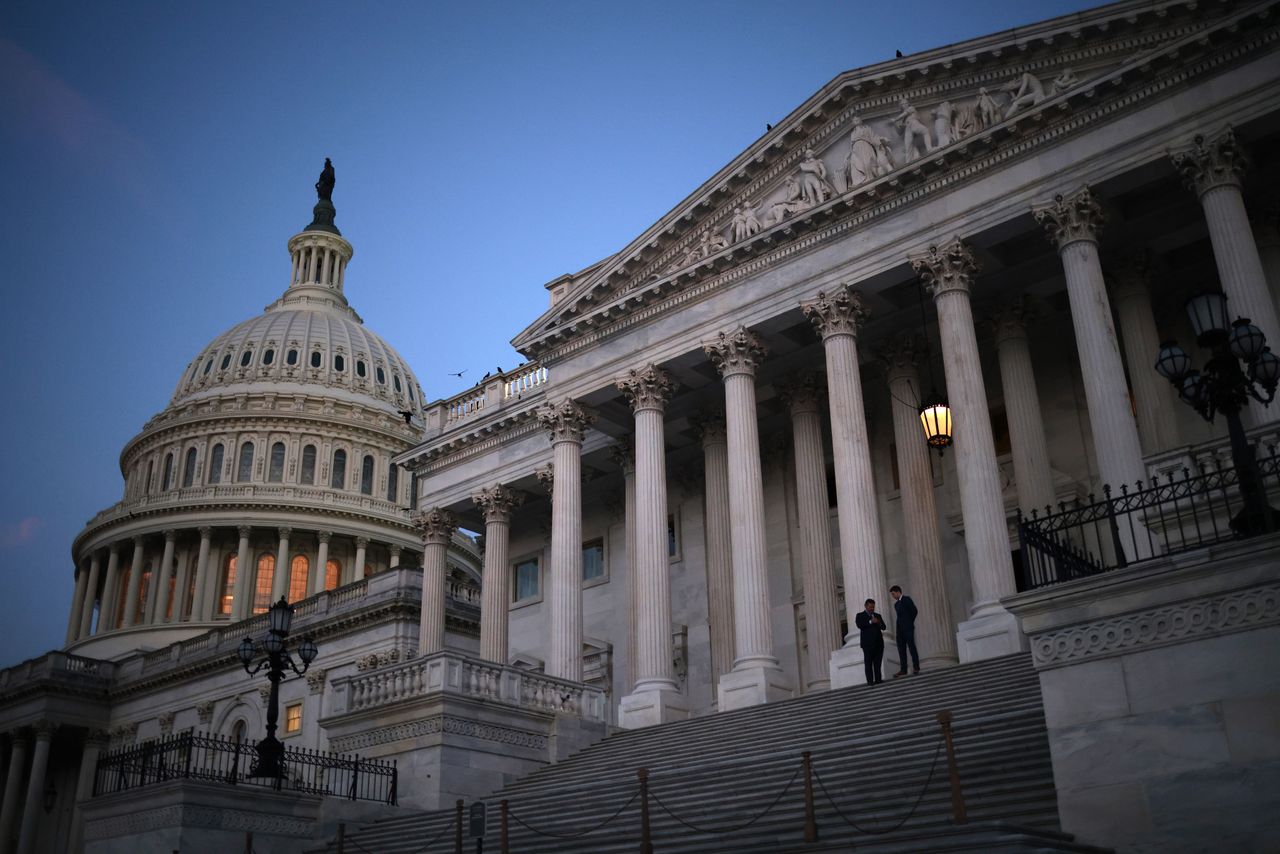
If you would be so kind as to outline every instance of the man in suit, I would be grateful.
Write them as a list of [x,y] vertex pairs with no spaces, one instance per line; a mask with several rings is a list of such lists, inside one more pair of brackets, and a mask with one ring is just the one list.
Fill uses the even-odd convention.
[[911,598],[903,594],[901,586],[895,585],[890,588],[891,597],[893,597],[896,621],[897,644],[901,669],[896,673],[895,677],[907,675],[907,652],[909,648],[915,674],[921,673],[918,653],[914,638],[914,624],[918,611]]
[[875,611],[875,600],[867,598],[863,611],[856,614],[855,625],[860,631],[860,646],[863,650],[865,673],[867,684],[877,684],[883,681],[882,674],[882,662],[884,651],[883,633],[885,626],[882,616]]

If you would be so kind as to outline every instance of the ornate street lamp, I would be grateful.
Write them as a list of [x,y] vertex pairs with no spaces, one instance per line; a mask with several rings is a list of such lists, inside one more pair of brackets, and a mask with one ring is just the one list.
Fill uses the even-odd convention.
[[[283,760],[284,746],[275,736],[278,719],[278,686],[290,669],[301,677],[318,654],[318,649],[311,637],[304,637],[296,651],[303,667],[296,666],[285,644],[291,628],[294,609],[283,596],[268,610],[268,632],[259,645],[250,637],[244,638],[238,648],[238,657],[251,677],[265,668],[271,685],[267,713],[267,736],[257,745],[257,757],[248,776],[282,778],[286,775]],[[254,659],[260,650],[266,655],[254,665]]]
[[1173,341],[1162,343],[1154,368],[1178,389],[1179,397],[1211,423],[1218,412],[1227,419],[1233,463],[1238,479],[1244,507],[1231,522],[1231,528],[1244,537],[1279,529],[1280,517],[1268,506],[1253,447],[1247,441],[1239,415],[1251,397],[1267,406],[1274,399],[1280,379],[1280,359],[1270,352],[1263,333],[1246,318],[1229,321],[1226,295],[1214,293],[1197,295],[1187,302],[1187,307],[1197,344],[1211,351],[1211,357],[1202,372],[1191,367],[1191,357]]

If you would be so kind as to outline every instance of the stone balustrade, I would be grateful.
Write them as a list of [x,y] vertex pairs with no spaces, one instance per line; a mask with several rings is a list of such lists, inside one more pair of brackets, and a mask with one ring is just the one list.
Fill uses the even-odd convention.
[[[1173,473],[1180,481],[1184,467],[1194,476],[1202,465],[1212,471],[1217,466],[1228,468],[1233,465],[1229,437],[1222,436],[1217,438],[1195,444],[1178,446],[1159,453],[1148,455],[1145,459],[1149,477],[1158,477],[1163,482],[1168,473]],[[1257,458],[1261,461],[1269,456],[1273,448],[1280,454],[1280,424],[1271,423],[1245,431],[1249,440],[1255,446]]]
[[511,371],[498,373],[486,378],[476,385],[457,395],[431,404],[426,410],[426,423],[430,431],[442,432],[481,413],[499,409],[510,402],[519,401],[534,393],[542,391],[549,381],[548,369],[534,361]]
[[10,688],[41,681],[53,680],[105,682],[113,675],[115,667],[113,663],[56,651],[52,651],[39,657],[25,661],[13,666],[0,670],[0,693]]
[[508,665],[499,665],[450,651],[443,651],[383,669],[334,680],[333,713],[339,715],[379,708],[430,695],[446,695],[482,699],[530,711],[572,714],[591,721],[605,721],[605,694],[597,688]]

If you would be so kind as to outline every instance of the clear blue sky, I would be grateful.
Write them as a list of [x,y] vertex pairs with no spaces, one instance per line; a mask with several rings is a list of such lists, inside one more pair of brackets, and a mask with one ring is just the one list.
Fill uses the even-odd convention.
[[3,451],[0,455],[0,667],[61,645],[72,594],[71,540],[90,516],[121,498],[118,452],[166,404],[185,364],[216,334],[263,309],[288,283],[286,240],[309,222],[315,179],[326,155],[336,164],[338,224],[355,249],[346,292],[363,319],[409,359],[429,398],[448,396],[489,370],[521,361],[507,342],[547,305],[543,283],[616,251],[839,72],[1096,5],[1068,0],[961,2],[531,2],[78,2],[7,0],[0,7],[0,280],[3,291]]

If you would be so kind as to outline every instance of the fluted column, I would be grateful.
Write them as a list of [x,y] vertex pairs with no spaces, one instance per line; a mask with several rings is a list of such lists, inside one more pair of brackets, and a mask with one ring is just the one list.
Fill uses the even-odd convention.
[[332,535],[332,531],[318,531],[317,536],[318,544],[316,565],[313,567],[310,588],[312,595],[317,594],[326,590],[327,568],[329,553],[329,548]]
[[820,408],[824,395],[822,381],[806,375],[788,384],[783,396],[790,409],[793,435],[798,520],[806,631],[808,675],[805,691],[810,692],[830,689],[830,657],[842,644],[830,528],[825,459]]
[[1016,298],[999,308],[992,318],[1012,454],[1019,506],[1025,514],[1034,509],[1042,513],[1053,503],[1055,494],[1043,419],[1032,364],[1026,327],[1033,313],[1022,298]]
[[[1198,134],[1190,146],[1171,154],[1174,164],[1202,204],[1222,289],[1228,298],[1230,314],[1249,318],[1262,331],[1273,348],[1280,344],[1280,324],[1275,303],[1270,294],[1241,191],[1241,179],[1249,164],[1231,129],[1227,128],[1210,140]],[[1249,409],[1255,424],[1267,423],[1276,416],[1259,402],[1250,400]]]
[[582,624],[581,449],[587,427],[593,419],[583,407],[571,399],[542,407],[537,414],[540,422],[549,432],[553,447],[552,528],[550,556],[549,609],[550,636],[546,666],[547,674],[580,682],[582,677]]
[[212,528],[207,526],[203,526],[198,529],[199,539],[195,580],[195,594],[193,603],[192,616],[192,621],[206,621],[211,619],[212,606],[208,600],[210,552]]
[[138,620],[138,608],[143,570],[145,559],[145,542],[143,536],[134,536],[130,575],[124,610],[123,628],[132,627]]
[[356,548],[356,552],[354,564],[352,571],[353,575],[351,580],[358,580],[364,577],[367,552],[367,548],[370,542],[369,538],[365,537],[357,537],[355,540]]
[[177,554],[175,558],[174,569],[176,580],[173,599],[169,617],[163,622],[172,623],[178,623],[183,621],[185,607],[189,597],[190,584],[194,581],[190,566],[190,547],[184,546]]
[[1098,253],[1097,234],[1105,219],[1101,208],[1086,187],[1068,196],[1057,195],[1052,203],[1034,209],[1034,214],[1058,249],[1063,265],[1084,386],[1091,429],[1101,479],[1118,493],[1122,483],[1131,488],[1146,477],[1141,448]]
[[[823,341],[826,364],[835,474],[843,585],[850,630],[843,647],[830,657],[831,687],[838,688],[865,683],[859,632],[853,630],[852,618],[867,597],[883,601],[887,593],[876,495],[862,393],[856,334],[869,313],[861,306],[861,294],[843,284],[830,294],[821,291],[815,301],[802,304],[802,309]],[[896,660],[896,649],[889,635],[886,646],[890,661]]]
[[77,782],[70,843],[67,850],[73,852],[81,852],[83,844],[84,820],[81,804],[92,798],[98,759],[101,752],[106,746],[108,741],[106,733],[100,730],[91,730],[87,736],[82,750]]
[[23,811],[18,844],[16,850],[17,854],[35,854],[36,837],[48,767],[49,754],[54,727],[46,722],[34,726],[35,741],[30,772],[28,778],[27,793]]
[[421,534],[424,548],[420,622],[419,655],[424,656],[444,650],[446,621],[445,610],[448,547],[457,525],[455,518],[449,511],[439,508],[431,508],[414,517],[414,524]]
[[[916,336],[906,335],[892,340],[880,352],[890,396],[899,479],[899,494],[903,523],[907,595],[911,596],[919,611],[916,623],[916,640],[923,667],[931,668],[957,663],[955,631],[946,584],[934,494],[933,473],[918,411],[911,403],[922,400],[924,391],[920,382],[917,364],[925,351]],[[898,579],[890,579],[891,583],[902,584]]]
[[629,438],[624,437],[610,448],[611,457],[619,466],[623,474],[624,488],[624,501],[623,514],[625,549],[627,563],[626,576],[627,649],[626,658],[626,677],[625,685],[627,689],[634,687],[637,672],[636,655],[636,608],[634,604],[638,600],[636,566],[635,511],[636,494],[634,445]]
[[480,658],[504,665],[508,662],[508,606],[510,602],[509,542],[511,512],[521,501],[521,495],[500,483],[473,495],[471,501],[484,513],[485,525],[484,554],[481,597]]
[[1016,590],[989,412],[970,301],[971,280],[978,270],[977,260],[958,238],[946,243],[910,260],[913,267],[933,297],[937,312],[948,397],[953,414],[956,465],[973,601],[969,619],[958,627],[957,639],[960,661],[967,662],[1022,651],[1027,645],[1015,618],[1000,605],[999,600]]
[[726,424],[722,413],[716,412],[701,417],[695,422],[703,447],[705,472],[704,501],[708,611],[712,666],[715,681],[732,669],[735,658],[733,583],[730,524],[727,439]]
[[1155,322],[1149,286],[1151,276],[1149,251],[1131,252],[1112,267],[1112,290],[1134,404],[1140,441],[1145,453],[1150,454],[1169,449],[1178,443],[1175,415],[1174,388],[1155,371],[1153,354],[1158,352],[1161,341]]
[[251,614],[255,588],[254,579],[254,568],[250,566],[249,544],[252,530],[251,526],[242,525],[237,527],[239,538],[236,565],[236,575],[233,587],[232,620],[244,619]]
[[27,757],[30,738],[25,730],[15,730],[10,733],[11,751],[2,802],[0,802],[0,854],[7,854],[11,851],[10,840],[14,837],[19,817],[19,800],[27,770]]
[[164,544],[159,569],[153,572],[146,609],[146,623],[150,625],[164,623],[168,601],[170,573],[172,573],[176,540],[176,530],[168,529],[163,532]]
[[621,699],[618,723],[631,729],[688,717],[688,706],[674,678],[669,569],[667,542],[667,500],[664,429],[664,409],[676,386],[665,371],[652,364],[631,371],[615,383],[631,403],[635,416],[635,486],[636,552],[632,564],[638,594],[631,606],[636,613],[636,679],[632,692]]
[[75,585],[72,604],[69,613],[65,639],[65,644],[70,645],[77,637],[83,609],[83,605],[88,587],[88,570],[82,566],[76,568],[75,577]]
[[115,626],[119,584],[120,579],[119,556],[120,546],[118,542],[112,542],[108,548],[108,562],[98,621],[97,633],[111,630]]
[[271,602],[276,602],[283,597],[287,597],[290,586],[290,577],[289,550],[291,534],[291,527],[279,527],[277,531],[278,535],[278,548],[272,587]]
[[731,548],[734,602],[736,659],[733,670],[722,676],[718,688],[718,710],[725,711],[791,697],[792,690],[774,652],[771,627],[771,606],[767,570],[762,476],[756,407],[755,374],[767,351],[761,341],[743,326],[732,332],[721,332],[715,341],[705,344],[703,348],[723,378],[725,390]]
[[95,550],[91,556],[90,565],[85,597],[82,601],[77,637],[81,639],[89,637],[93,624],[94,603],[98,596],[101,565],[100,553]]
[[1254,237],[1267,286],[1278,312],[1280,312],[1280,200],[1276,199],[1276,186],[1269,186],[1266,191],[1268,203],[1251,218],[1254,223]]

